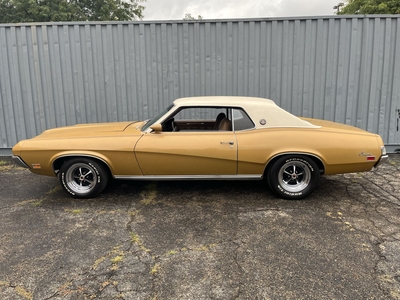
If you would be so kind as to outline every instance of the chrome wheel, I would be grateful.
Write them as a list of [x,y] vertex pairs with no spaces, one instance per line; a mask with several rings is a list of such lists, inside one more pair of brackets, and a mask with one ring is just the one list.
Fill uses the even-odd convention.
[[68,193],[77,198],[89,198],[97,196],[106,186],[108,181],[108,172],[105,166],[98,161],[88,158],[73,158],[65,162],[62,166],[59,173],[59,179],[62,186]]
[[320,171],[316,162],[311,158],[304,155],[284,155],[275,160],[268,169],[267,174],[267,178],[270,188],[279,196],[286,199],[293,200],[301,199],[309,195],[316,187],[319,181]]
[[311,174],[310,170],[307,165],[300,161],[292,161],[285,164],[281,167],[279,171],[278,178],[280,185],[286,190],[294,193],[302,191],[309,185],[311,178]]
[[97,182],[97,173],[95,169],[91,166],[87,164],[83,163],[76,163],[70,167],[67,171],[65,175],[65,183],[73,192],[81,194],[85,194],[90,192],[95,186]]

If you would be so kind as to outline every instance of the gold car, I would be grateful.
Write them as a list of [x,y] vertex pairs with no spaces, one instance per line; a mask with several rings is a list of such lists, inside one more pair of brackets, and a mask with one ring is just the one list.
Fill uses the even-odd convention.
[[183,180],[190,179],[243,180],[247,179],[258,180],[265,178],[273,191],[284,199],[300,199],[306,197],[316,188],[321,175],[368,171],[375,167],[387,158],[384,145],[380,136],[351,126],[321,120],[297,117],[280,108],[271,100],[259,98],[239,97],[195,97],[177,99],[160,114],[151,120],[141,121],[76,125],[48,130],[31,139],[21,141],[13,147],[13,160],[36,174],[58,177],[63,188],[74,197],[83,198],[96,197],[106,186],[109,178],[132,180]]

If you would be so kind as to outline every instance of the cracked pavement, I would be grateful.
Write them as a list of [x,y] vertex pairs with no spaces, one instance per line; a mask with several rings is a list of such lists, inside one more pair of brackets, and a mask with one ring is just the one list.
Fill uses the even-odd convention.
[[387,163],[370,172],[322,177],[316,191],[306,199],[299,201],[282,200],[272,195],[264,181],[204,181],[152,182],[114,181],[98,198],[86,200],[73,199],[62,190],[56,178],[38,176],[8,163],[0,165],[0,206],[1,220],[0,247],[0,299],[400,299],[400,155],[391,155]]

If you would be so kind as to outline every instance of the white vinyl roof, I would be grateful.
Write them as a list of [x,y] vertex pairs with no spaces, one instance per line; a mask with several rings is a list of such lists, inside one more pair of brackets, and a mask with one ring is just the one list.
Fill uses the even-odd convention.
[[[256,128],[290,127],[309,128],[319,128],[319,126],[312,125],[312,124],[295,116],[276,105],[275,102],[269,99],[252,97],[228,96],[210,96],[206,97],[195,97],[181,98],[174,101],[174,105],[179,107],[194,106],[210,106],[233,107],[243,108],[252,120]],[[262,126],[262,120],[266,120],[266,124]]]

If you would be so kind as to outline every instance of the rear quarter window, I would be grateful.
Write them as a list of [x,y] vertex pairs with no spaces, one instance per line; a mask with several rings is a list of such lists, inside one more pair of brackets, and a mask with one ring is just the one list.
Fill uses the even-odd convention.
[[237,131],[246,130],[254,128],[255,126],[254,124],[245,111],[241,109],[236,109],[236,108],[232,110],[234,111],[233,112],[234,130]]

